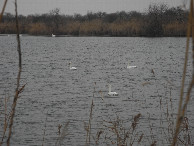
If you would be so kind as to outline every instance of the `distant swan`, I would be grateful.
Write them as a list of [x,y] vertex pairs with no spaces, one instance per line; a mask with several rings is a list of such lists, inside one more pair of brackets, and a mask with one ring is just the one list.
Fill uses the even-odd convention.
[[53,35],[52,33],[52,37],[55,37],[57,35]]
[[116,92],[112,92],[111,89],[111,85],[109,83],[109,90],[108,95],[111,96],[118,96],[118,93]]
[[70,68],[70,70],[77,70],[77,68],[76,67],[72,67],[71,64],[71,62],[69,62]]
[[133,68],[137,68],[137,66],[131,66],[129,62],[128,63],[127,67],[128,69]]

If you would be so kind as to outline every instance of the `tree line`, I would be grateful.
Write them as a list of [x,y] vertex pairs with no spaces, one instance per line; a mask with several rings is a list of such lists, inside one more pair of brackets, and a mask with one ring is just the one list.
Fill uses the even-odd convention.
[[[167,5],[163,4],[158,5],[156,4],[151,4],[147,10],[143,13],[132,11],[128,12],[122,11],[108,14],[104,12],[96,12],[98,13],[89,12],[85,15],[76,14],[72,15],[68,15],[60,14],[60,9],[56,8],[48,13],[40,15],[30,15],[26,16],[20,15],[18,17],[19,23],[20,33],[24,34],[35,35],[49,35],[54,34],[59,35],[82,36],[130,36],[134,37],[139,36],[151,37],[170,36],[186,36],[188,10],[184,10],[179,7],[173,7],[169,8]],[[9,13],[5,13],[3,17],[2,22],[0,25],[0,34],[16,34],[15,20],[15,16]]]

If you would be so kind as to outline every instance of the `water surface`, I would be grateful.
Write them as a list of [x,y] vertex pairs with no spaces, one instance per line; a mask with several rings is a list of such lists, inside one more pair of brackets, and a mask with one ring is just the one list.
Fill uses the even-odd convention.
[[[106,131],[100,140],[100,145],[106,145],[104,138],[107,130],[105,121],[111,121],[116,120],[118,116],[123,122],[124,129],[129,129],[134,116],[141,112],[141,117],[136,132],[144,133],[144,137],[141,145],[149,145],[154,140],[158,141],[157,145],[167,145],[169,134],[166,134],[168,122],[167,121],[167,110],[176,119],[177,105],[179,97],[184,58],[186,38],[137,38],[123,37],[119,38],[109,37],[39,37],[25,36],[21,38],[23,66],[21,85],[26,84],[25,89],[18,101],[13,129],[12,144],[16,146],[29,145],[27,146],[42,145],[43,133],[46,128],[44,145],[55,145],[58,135],[58,124],[65,125],[69,120],[68,130],[68,134],[63,141],[64,145],[85,145],[86,137],[86,132],[84,128],[84,123],[88,123],[89,119],[92,100],[94,101],[94,105],[92,115],[92,135],[96,137],[96,133],[100,130]],[[0,85],[1,107],[3,107],[2,98],[8,97],[11,104],[16,84],[17,71],[18,63],[18,56],[16,48],[16,40],[14,36],[0,36]],[[188,107],[187,116],[189,120],[191,130],[190,135],[194,136],[193,130],[194,126],[194,114],[192,113],[194,102],[192,97]],[[116,98],[108,97],[108,83],[112,84],[112,89],[120,95]],[[192,71],[192,64],[189,60],[188,67],[188,72],[186,82],[186,86],[188,86]],[[127,69],[128,62],[138,67],[133,69]],[[78,69],[74,71],[69,69],[69,62]],[[192,54],[190,50],[190,60]],[[91,141],[94,142],[93,137]]]

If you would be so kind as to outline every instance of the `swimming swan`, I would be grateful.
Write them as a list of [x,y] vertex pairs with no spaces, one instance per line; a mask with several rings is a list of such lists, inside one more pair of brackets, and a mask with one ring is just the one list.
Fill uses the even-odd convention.
[[55,37],[57,35],[53,35],[52,33],[52,37]]
[[72,67],[71,64],[71,62],[69,62],[70,68],[70,70],[77,70],[77,68],[76,67]]
[[118,96],[118,93],[116,92],[112,92],[111,89],[111,85],[109,83],[109,90],[108,95],[111,96]]
[[127,67],[128,69],[133,68],[137,68],[137,66],[130,66],[130,65],[129,61]]

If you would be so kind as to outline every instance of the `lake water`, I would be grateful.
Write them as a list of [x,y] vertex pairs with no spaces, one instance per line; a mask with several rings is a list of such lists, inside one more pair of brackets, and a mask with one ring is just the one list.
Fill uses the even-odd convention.
[[[122,120],[122,125],[126,130],[130,129],[134,116],[141,112],[141,116],[132,139],[136,138],[134,145],[150,145],[153,141],[157,141],[157,145],[168,145],[168,138],[171,136],[167,129],[170,122],[167,120],[175,121],[178,104],[185,52],[186,38],[156,38],[104,37],[41,37],[23,36],[21,39],[23,66],[21,85],[26,84],[25,89],[18,101],[14,120],[13,131],[11,142],[13,146],[29,146],[42,145],[44,136],[44,146],[50,146],[55,145],[58,137],[58,124],[64,125],[69,122],[66,130],[67,134],[61,144],[77,146],[85,145],[86,139],[86,131],[84,127],[84,123],[88,123],[90,115],[91,104],[93,99],[94,104],[91,122],[92,127],[91,134],[91,142],[93,146],[95,141],[94,138],[99,130],[103,131],[99,141],[99,145],[112,145],[110,139],[114,140],[114,134],[105,126],[110,125],[105,121],[114,121],[118,118]],[[18,60],[16,37],[12,36],[0,36],[0,110],[3,112],[3,103],[6,96],[9,100],[9,104],[12,102],[16,83]],[[186,115],[189,119],[191,141],[194,145],[194,115],[193,110],[194,100],[192,94]],[[191,78],[192,68],[191,58],[192,54],[190,50],[186,87],[187,87]],[[109,82],[112,86],[112,90],[118,93],[119,97],[108,97],[108,86]],[[144,136],[141,143],[137,144],[138,138],[143,132]],[[127,69],[128,61],[132,65],[138,66],[137,68]],[[75,71],[69,69],[69,62],[78,69]],[[0,122],[4,121],[2,112]],[[2,126],[0,131],[2,134]]]

